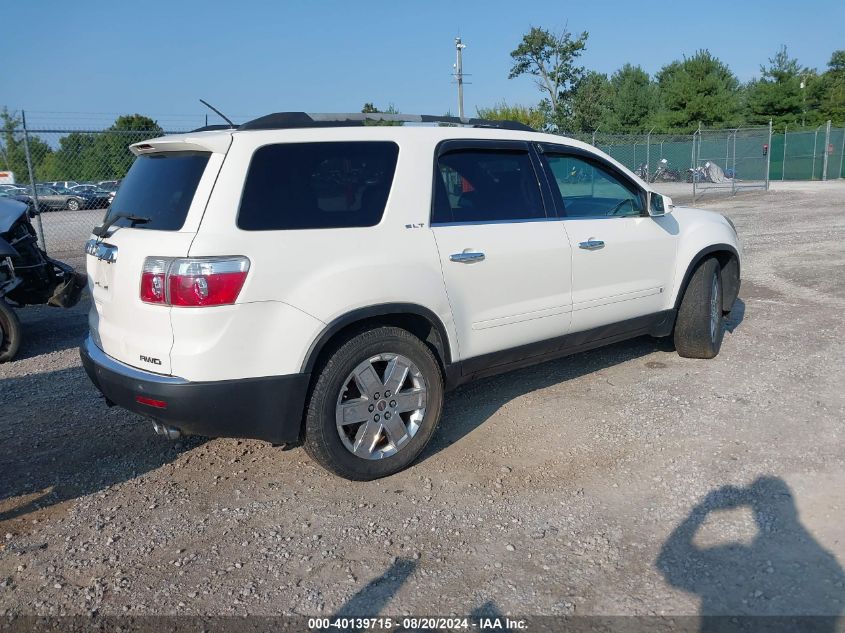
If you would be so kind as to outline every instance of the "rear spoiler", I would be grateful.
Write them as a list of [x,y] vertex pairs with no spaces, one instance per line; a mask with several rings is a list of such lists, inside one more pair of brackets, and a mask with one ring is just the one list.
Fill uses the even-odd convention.
[[146,154],[165,151],[201,151],[226,154],[232,141],[232,134],[218,131],[213,132],[209,131],[166,136],[134,143],[129,146],[130,151],[136,156]]

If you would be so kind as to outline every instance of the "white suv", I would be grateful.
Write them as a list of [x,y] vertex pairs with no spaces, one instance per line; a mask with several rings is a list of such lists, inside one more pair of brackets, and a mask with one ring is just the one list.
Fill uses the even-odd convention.
[[[732,307],[739,290],[740,246],[733,224],[718,214],[675,206],[611,157],[579,141],[537,132],[516,123],[400,115],[316,115],[282,112],[230,129],[205,130],[149,140],[130,146],[137,156],[104,221],[86,246],[91,297],[90,335],[80,349],[85,369],[107,400],[153,419],[158,433],[256,438],[283,445],[303,444],[310,455],[337,475],[361,481],[389,475],[409,465],[430,441],[440,418],[444,392],[467,381],[641,335],[672,336],[681,356],[711,359],[720,350],[723,317]],[[364,119],[440,122],[441,126],[362,126]]]

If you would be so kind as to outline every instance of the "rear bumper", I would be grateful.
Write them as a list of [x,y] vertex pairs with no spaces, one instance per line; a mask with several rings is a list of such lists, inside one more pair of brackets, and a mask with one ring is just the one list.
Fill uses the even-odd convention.
[[[178,377],[161,375],[137,369],[113,359],[96,346],[89,335],[80,347],[82,363],[90,379],[109,401],[131,411],[173,426],[185,433],[214,437],[232,437],[260,439],[279,444],[295,443],[299,439],[309,378],[309,374],[301,374],[209,382],[192,382]],[[161,408],[137,402],[137,396],[167,403]]]

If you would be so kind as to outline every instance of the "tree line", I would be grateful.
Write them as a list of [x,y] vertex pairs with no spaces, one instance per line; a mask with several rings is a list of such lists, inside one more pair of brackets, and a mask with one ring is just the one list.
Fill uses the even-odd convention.
[[[52,146],[37,134],[28,134],[28,142],[36,181],[43,181],[71,179],[80,181],[122,178],[131,166],[134,157],[127,149],[128,145],[149,138],[162,135],[164,131],[154,119],[138,114],[119,116],[112,125],[102,132],[72,132],[59,138],[57,146]],[[0,164],[3,168],[14,172],[19,183],[29,181],[21,117],[5,108],[0,113]]]
[[512,63],[508,78],[528,76],[533,78],[543,98],[535,105],[511,105],[506,102],[476,109],[480,117],[494,119],[513,119],[543,130],[576,133],[599,131],[610,133],[690,133],[700,125],[720,128],[773,123],[775,131],[783,131],[785,127],[816,126],[830,119],[836,125],[845,125],[845,50],[834,50],[824,72],[803,66],[783,46],[760,68],[760,77],[745,83],[741,82],[725,63],[705,49],[666,64],[653,77],[639,66],[627,63],[610,75],[586,69],[578,63],[586,48],[589,35],[586,31],[576,36],[566,30],[556,33],[544,28],[532,27],[511,53]]
[[[837,125],[845,125],[845,50],[834,50],[824,71],[802,66],[783,45],[760,69],[760,77],[742,83],[726,64],[705,49],[666,64],[653,77],[640,66],[627,63],[609,76],[578,65],[590,35],[585,31],[576,36],[565,29],[557,33],[545,28],[531,27],[511,53],[512,63],[508,78],[533,77],[542,97],[536,105],[500,104],[476,109],[481,118],[517,120],[541,130],[584,134],[598,130],[604,133],[690,133],[700,125],[719,128],[768,124],[770,118],[777,133],[787,128],[814,127],[830,119]],[[119,116],[109,128],[98,133],[73,132],[63,136],[53,146],[34,134],[28,136],[36,181],[68,179],[95,180],[123,177],[134,159],[127,149],[128,144],[164,133],[156,121],[140,114]],[[4,108],[0,113],[0,167],[15,172],[19,181],[29,181],[20,117]],[[372,103],[366,103],[362,112],[379,112]],[[384,112],[398,113],[392,103]]]

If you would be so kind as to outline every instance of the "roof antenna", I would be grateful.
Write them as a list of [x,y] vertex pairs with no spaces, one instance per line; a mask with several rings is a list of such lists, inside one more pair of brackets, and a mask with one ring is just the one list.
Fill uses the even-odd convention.
[[227,117],[224,114],[204,100],[203,99],[199,99],[200,102],[218,115],[223,119],[229,124],[231,128],[237,128],[237,126]]

